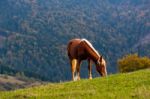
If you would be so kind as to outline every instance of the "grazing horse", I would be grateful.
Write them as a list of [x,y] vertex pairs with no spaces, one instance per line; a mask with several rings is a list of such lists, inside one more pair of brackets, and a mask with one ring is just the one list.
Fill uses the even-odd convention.
[[88,67],[89,75],[89,79],[92,79],[92,75],[91,70],[92,62],[94,62],[96,66],[96,69],[101,76],[105,76],[107,75],[106,64],[106,63],[103,57],[99,54],[88,40],[84,39],[73,39],[69,41],[67,48],[68,52],[68,56],[70,60],[72,74],[72,78],[74,82],[75,81],[75,77],[74,75],[77,70],[77,80],[80,80],[80,65],[82,60],[88,60]]

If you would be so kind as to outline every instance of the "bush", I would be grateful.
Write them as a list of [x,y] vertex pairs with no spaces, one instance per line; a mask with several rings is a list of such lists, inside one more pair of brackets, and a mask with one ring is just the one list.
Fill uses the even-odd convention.
[[139,57],[138,54],[130,54],[123,57],[123,58],[118,60],[118,65],[120,73],[121,72],[129,72],[137,70],[146,68],[150,68],[150,58],[146,57]]

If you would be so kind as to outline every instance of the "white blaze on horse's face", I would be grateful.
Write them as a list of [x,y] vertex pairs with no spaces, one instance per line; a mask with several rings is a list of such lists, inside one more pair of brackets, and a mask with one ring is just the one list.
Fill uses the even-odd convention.
[[107,76],[106,63],[104,59],[102,57],[101,55],[101,57],[98,61],[96,67],[97,70],[101,76]]

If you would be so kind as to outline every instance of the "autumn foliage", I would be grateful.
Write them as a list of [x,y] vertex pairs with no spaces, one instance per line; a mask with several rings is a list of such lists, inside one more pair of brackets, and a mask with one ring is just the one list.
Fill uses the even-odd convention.
[[128,55],[127,55],[122,58],[118,60],[118,65],[120,73],[121,72],[129,72],[137,70],[146,68],[150,68],[150,58],[146,57],[139,57],[138,54],[130,54]]

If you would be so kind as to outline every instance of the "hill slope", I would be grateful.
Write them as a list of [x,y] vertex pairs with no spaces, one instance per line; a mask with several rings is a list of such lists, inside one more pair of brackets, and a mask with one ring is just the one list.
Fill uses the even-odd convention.
[[106,78],[98,78],[91,80],[83,80],[75,82],[69,82],[54,84],[50,84],[37,87],[30,88],[19,90],[7,92],[0,92],[0,95],[1,99],[12,98],[35,98],[35,97],[40,99],[43,98],[58,98],[62,99],[63,98],[68,99],[73,98],[78,99],[83,98],[87,99],[87,98],[91,99],[92,98],[101,98],[105,99],[106,98],[111,99],[109,98],[116,99],[128,99],[132,98],[147,99],[149,96],[150,98],[150,71],[148,68],[147,70],[143,70],[130,73],[122,74],[111,75]]
[[[149,38],[150,30],[150,0],[93,0],[39,0],[0,0],[0,73],[11,74],[15,74],[18,72],[23,72],[26,76],[38,78],[55,82],[62,80],[67,80],[71,79],[70,68],[69,63],[66,52],[66,46],[68,41],[73,38],[87,38],[100,53],[104,56],[107,61],[108,69],[108,73],[112,73],[117,72],[117,68],[116,63],[117,59],[123,55],[129,53],[137,52],[141,55],[145,55],[150,56]],[[81,76],[86,77],[87,66],[81,66],[82,70]],[[96,77],[98,75],[94,72],[93,72]]]

